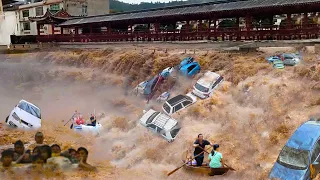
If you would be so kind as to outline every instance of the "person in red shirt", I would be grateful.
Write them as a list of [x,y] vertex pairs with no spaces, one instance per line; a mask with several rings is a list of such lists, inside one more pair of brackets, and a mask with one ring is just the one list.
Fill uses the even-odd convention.
[[80,115],[76,120],[77,125],[81,125],[82,124],[83,126],[84,122],[82,115]]

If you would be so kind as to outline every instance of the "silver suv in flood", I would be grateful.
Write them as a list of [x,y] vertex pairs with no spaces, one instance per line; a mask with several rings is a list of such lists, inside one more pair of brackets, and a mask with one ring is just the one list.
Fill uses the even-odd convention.
[[281,56],[282,62],[283,60],[284,65],[289,65],[293,66],[297,64],[301,61],[301,57],[299,57],[299,55],[291,53],[288,54],[284,53],[286,54],[282,54]]
[[208,71],[208,72],[205,73],[203,77],[199,79],[195,85],[194,85],[192,93],[193,94],[203,99],[210,97],[214,92],[215,89],[219,87],[219,86],[224,80],[224,78],[220,75],[216,73]]
[[144,115],[142,116],[140,120],[140,124],[152,131],[152,132],[162,136],[164,138],[169,142],[173,142],[179,132],[181,128],[176,120],[160,112],[158,112],[152,109],[151,108],[148,112],[144,111]]

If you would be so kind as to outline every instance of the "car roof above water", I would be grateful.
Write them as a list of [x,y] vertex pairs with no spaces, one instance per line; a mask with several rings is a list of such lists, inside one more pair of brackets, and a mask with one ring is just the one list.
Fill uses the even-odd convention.
[[167,103],[172,106],[174,106],[186,100],[190,100],[188,96],[184,95],[180,95],[176,96],[168,100]]
[[31,105],[39,109],[41,109],[39,107],[27,101],[22,99],[22,100],[19,101],[19,104],[23,102],[24,103]]
[[152,123],[152,124],[157,125],[155,126],[162,128],[160,129],[171,130],[177,123],[177,121],[176,121],[169,116],[166,115],[161,113],[161,114],[154,119]]
[[307,150],[312,150],[313,147],[315,143],[316,143],[320,136],[320,120],[318,121],[311,119],[300,126],[294,133],[290,138],[286,144],[286,146],[291,147],[296,149]]
[[216,73],[208,71],[208,72],[205,73],[203,77],[198,80],[197,83],[202,85],[203,86],[209,87],[212,82],[216,80],[220,77],[220,75]]

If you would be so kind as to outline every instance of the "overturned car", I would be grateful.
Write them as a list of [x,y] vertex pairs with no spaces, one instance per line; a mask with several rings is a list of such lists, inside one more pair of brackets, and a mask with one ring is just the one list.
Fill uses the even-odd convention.
[[25,100],[21,100],[14,108],[11,112],[9,116],[6,118],[5,122],[9,125],[13,127],[20,128],[33,129],[37,129],[41,127],[41,113],[40,108],[33,104]]
[[147,98],[148,98],[153,94],[151,93],[155,92],[157,88],[162,82],[164,78],[159,74],[160,75],[157,75],[151,79],[147,81],[142,82],[133,90],[133,94],[136,95],[141,95]]
[[188,58],[183,59],[179,66],[178,67],[180,74],[182,74],[184,76],[189,77],[193,77],[200,72],[201,69],[199,63],[193,60],[195,59],[191,57],[186,57]]

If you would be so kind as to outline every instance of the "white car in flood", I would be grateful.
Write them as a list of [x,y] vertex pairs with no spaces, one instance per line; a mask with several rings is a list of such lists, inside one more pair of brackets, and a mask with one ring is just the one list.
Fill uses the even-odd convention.
[[24,100],[21,100],[15,107],[7,118],[5,122],[9,125],[13,127],[22,128],[33,129],[37,129],[41,127],[41,113],[40,108],[33,104]]
[[160,112],[158,112],[152,109],[148,110],[150,111],[144,112],[144,114],[139,121],[141,122],[139,123],[145,127],[146,127],[154,133],[160,135],[169,142],[173,142],[175,139],[181,128],[176,120]]
[[194,86],[193,89],[192,94],[193,94],[203,99],[210,97],[213,93],[215,89],[219,87],[219,86],[224,80],[224,78],[220,75],[216,73],[208,71],[208,72],[205,73],[203,77],[200,78]]

